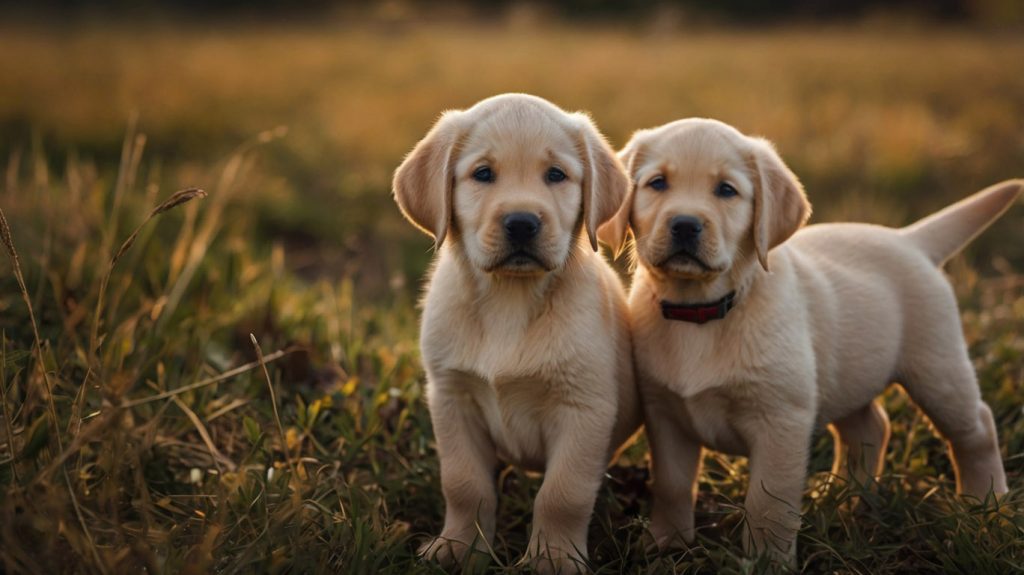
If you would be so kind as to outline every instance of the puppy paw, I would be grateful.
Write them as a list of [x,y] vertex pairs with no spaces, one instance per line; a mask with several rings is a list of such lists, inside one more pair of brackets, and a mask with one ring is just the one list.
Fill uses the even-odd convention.
[[422,545],[417,552],[418,556],[422,559],[430,561],[435,561],[443,567],[447,569],[453,568],[461,559],[469,549],[469,545],[441,536],[433,538]]
[[483,570],[490,562],[490,555],[479,546],[473,546],[456,537],[452,537],[442,534],[426,542],[418,549],[417,554],[422,560],[435,561],[447,570],[451,570],[460,565],[463,573],[474,573]]

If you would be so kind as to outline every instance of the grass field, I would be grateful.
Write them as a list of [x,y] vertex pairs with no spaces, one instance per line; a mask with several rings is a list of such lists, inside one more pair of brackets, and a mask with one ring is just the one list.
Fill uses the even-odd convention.
[[[501,91],[531,91],[572,109],[588,109],[616,145],[634,130],[690,115],[713,116],[773,139],[808,189],[817,222],[847,219],[901,225],[995,181],[1024,173],[1024,35],[915,27],[695,31],[649,26],[630,30],[473,21],[420,27],[404,23],[290,25],[0,26],[0,158],[6,159],[0,205],[6,218],[0,262],[0,560],[8,573],[439,572],[413,556],[418,543],[440,529],[443,507],[417,352],[415,298],[430,255],[428,240],[402,221],[389,196],[389,174],[440,112]],[[831,464],[831,442],[825,433],[815,442],[800,541],[800,567],[814,573],[1018,572],[1024,569],[1024,210],[1019,205],[948,267],[963,308],[963,322],[986,400],[993,406],[1012,492],[1000,504],[959,501],[942,443],[897,388],[885,395],[894,431],[879,489],[819,489]],[[700,484],[698,548],[670,555],[645,554],[642,537],[649,510],[643,440],[608,473],[591,526],[591,556],[596,572],[748,572],[758,567],[740,557],[739,507],[746,485],[746,460],[710,454]],[[499,533],[490,572],[509,572],[526,546],[532,498],[541,480],[512,469],[500,474]],[[851,511],[844,503],[855,494],[866,501]]]

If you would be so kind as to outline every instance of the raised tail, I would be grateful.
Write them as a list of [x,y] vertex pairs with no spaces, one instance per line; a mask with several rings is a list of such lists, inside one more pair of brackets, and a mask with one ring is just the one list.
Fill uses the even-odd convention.
[[940,266],[960,251],[1008,209],[1024,190],[1024,179],[1009,180],[993,185],[910,225],[899,231],[914,245],[926,254],[935,264]]

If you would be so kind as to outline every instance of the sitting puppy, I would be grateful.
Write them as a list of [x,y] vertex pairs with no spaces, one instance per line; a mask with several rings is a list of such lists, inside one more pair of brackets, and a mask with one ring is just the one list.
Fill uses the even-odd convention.
[[495,473],[499,460],[546,473],[535,502],[531,539],[524,560],[543,570],[578,570],[586,558],[588,525],[603,473],[619,447],[640,427],[641,411],[633,379],[625,292],[617,275],[597,252],[596,228],[617,213],[628,188],[628,180],[612,150],[586,115],[566,113],[547,101],[528,95],[508,94],[486,99],[467,110],[446,112],[398,169],[393,182],[395,198],[405,217],[434,237],[438,251],[425,297],[420,342],[427,379],[427,397],[437,443],[446,508],[443,532],[419,551],[448,565],[490,545],[495,532],[496,495]]
[[1022,181],[1001,183],[904,229],[849,223],[811,226],[799,231],[811,212],[802,187],[767,141],[745,136],[732,127],[713,120],[687,119],[636,133],[620,155],[634,184],[619,214],[600,230],[601,237],[620,252],[630,230],[635,238],[636,269],[629,300],[637,375],[652,454],[652,506],[650,531],[660,547],[694,538],[693,505],[703,445],[724,452],[748,456],[751,476],[746,501],[745,550],[792,562],[812,431],[830,423],[837,443],[834,473],[863,482],[880,473],[889,432],[888,416],[874,399],[893,381],[899,382],[949,443],[957,474],[957,492],[977,497],[1008,490],[992,415],[981,397],[962,333],[954,292],[938,268],[1000,215],[1021,193]]

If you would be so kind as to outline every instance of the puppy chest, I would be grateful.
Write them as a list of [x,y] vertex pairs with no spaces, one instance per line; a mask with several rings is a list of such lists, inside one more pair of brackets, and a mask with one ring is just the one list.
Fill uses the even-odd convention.
[[745,416],[741,407],[728,399],[711,393],[705,393],[684,401],[686,414],[696,437],[700,439],[701,443],[715,450],[730,454],[745,455],[748,451],[747,443],[734,424],[738,419]]
[[649,384],[645,392],[646,416],[651,421],[658,420],[666,429],[673,429],[714,450],[725,453],[743,455],[748,451],[747,442],[741,433],[737,424],[744,417],[749,417],[742,406],[717,390],[706,391],[691,397],[682,397],[666,386]]
[[429,339],[421,338],[426,360],[442,368],[478,374],[489,381],[500,381],[524,377],[528,375],[548,379],[558,379],[568,367],[579,362],[580,346],[585,351],[590,351],[589,347],[578,345],[579,334],[565,333],[563,329],[543,329],[539,326],[527,325],[518,325],[513,321],[506,321],[499,315],[494,322],[476,329],[457,330],[436,328],[439,322],[434,322]]
[[532,470],[543,470],[546,459],[546,425],[551,415],[549,386],[538,380],[503,380],[498,385],[490,384],[478,388],[475,399],[500,460]]

